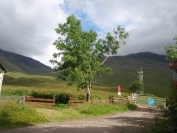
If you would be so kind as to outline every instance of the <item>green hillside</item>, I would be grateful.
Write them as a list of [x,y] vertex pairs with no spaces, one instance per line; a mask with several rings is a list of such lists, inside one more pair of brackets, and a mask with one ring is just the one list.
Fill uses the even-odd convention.
[[[127,89],[129,84],[138,79],[137,69],[143,69],[143,74],[144,78],[143,81],[145,85],[145,93],[148,93],[163,97],[169,94],[170,90],[169,89],[169,82],[172,78],[173,70],[169,68],[169,63],[165,60],[165,56],[145,52],[147,53],[142,53],[132,54],[125,56],[115,56],[109,57],[106,61],[104,65],[113,68],[113,74],[111,75],[105,74],[100,77],[95,77],[93,84],[93,90],[98,91],[104,91],[117,94],[117,86],[120,85],[123,87],[123,92],[127,93],[127,92],[131,93]],[[50,67],[43,65],[43,64],[28,57],[26,57],[16,54],[0,50],[0,62],[8,71],[4,78],[3,86],[5,87],[8,86],[16,88],[20,87],[40,89],[53,90],[67,90],[67,88],[75,88],[77,94],[77,87],[67,87],[65,82],[60,81],[56,81],[56,77],[47,76],[48,75],[57,75],[57,73],[54,73]],[[39,76],[33,76],[34,73]],[[45,74],[46,76],[41,76]]]
[[38,61],[31,58],[27,57],[17,54],[5,51],[4,51],[0,49],[0,63],[4,66],[7,71],[16,71],[28,74],[43,74],[52,72],[52,69],[49,67],[45,65]]
[[165,55],[160,55],[149,53],[139,53],[137,54],[133,54],[126,56],[116,56],[108,58],[108,59],[105,64],[106,66],[110,66],[113,70],[113,74],[111,75],[104,74],[101,78],[96,78],[95,80],[95,84],[98,85],[116,87],[120,85],[124,88],[123,91],[127,89],[129,84],[136,80],[138,80],[138,76],[137,69],[143,69],[143,81],[145,85],[145,93],[149,93],[154,94],[159,96],[163,96],[168,95],[170,91],[169,88],[169,82],[172,78],[173,70],[169,68],[169,64],[168,63],[165,59]]

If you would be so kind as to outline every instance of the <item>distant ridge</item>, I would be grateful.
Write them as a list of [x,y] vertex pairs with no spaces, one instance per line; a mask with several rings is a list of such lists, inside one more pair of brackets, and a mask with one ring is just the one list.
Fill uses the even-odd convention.
[[0,49],[0,63],[5,67],[7,71],[16,71],[29,74],[39,74],[48,73],[52,72],[52,69],[48,66],[45,65],[38,61],[28,57],[24,56],[14,53],[6,51]]
[[[106,86],[114,88],[115,94],[117,91],[117,86],[120,85],[123,87],[123,91],[124,93],[124,88],[128,88],[128,85],[134,81],[139,79],[138,78],[137,69],[143,69],[143,77],[144,75],[143,81],[145,85],[145,93],[149,93],[158,95],[159,96],[164,96],[170,93],[169,84],[169,83],[172,78],[173,70],[169,68],[169,62],[165,60],[165,55],[160,55],[148,52],[142,52],[140,53],[131,54],[124,56],[112,56],[107,59],[104,65],[107,66],[111,67],[113,71],[113,75],[104,74],[100,77],[95,77],[94,81],[93,82],[93,86]],[[32,74],[49,75],[56,76],[60,73],[51,73],[53,72],[51,68],[45,65],[40,62],[28,57],[13,53],[1,50],[0,51],[0,62],[4,67],[7,71],[16,71],[28,74]]]
[[143,81],[145,85],[145,92],[148,93],[154,94],[158,94],[158,96],[163,96],[169,94],[170,90],[169,87],[169,83],[171,79],[172,81],[173,70],[169,68],[169,63],[166,59],[165,55],[160,55],[148,52],[143,52],[139,53],[131,54],[124,56],[112,56],[107,59],[104,65],[112,68],[113,72],[111,75],[105,74],[101,77],[96,77],[95,81],[95,85],[102,85],[116,88],[116,86],[120,85],[124,88],[128,88],[128,84],[129,86],[133,81],[138,80],[138,75],[137,70],[143,69]]

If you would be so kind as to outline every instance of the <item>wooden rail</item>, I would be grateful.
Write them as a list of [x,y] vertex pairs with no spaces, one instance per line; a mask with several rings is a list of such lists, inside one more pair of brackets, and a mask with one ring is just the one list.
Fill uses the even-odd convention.
[[85,103],[85,100],[68,100],[68,108],[72,106],[76,106],[76,105]]
[[[86,103],[86,101],[84,100],[68,100],[68,108],[73,106],[77,106],[77,105]],[[95,103],[93,104],[99,103],[103,103],[112,104],[113,102],[113,100],[90,100],[90,103]]]
[[55,107],[55,96],[54,94],[53,99],[39,98],[35,98],[31,96],[25,96],[25,104],[27,104],[31,106],[31,107],[38,108],[47,108],[54,109]]

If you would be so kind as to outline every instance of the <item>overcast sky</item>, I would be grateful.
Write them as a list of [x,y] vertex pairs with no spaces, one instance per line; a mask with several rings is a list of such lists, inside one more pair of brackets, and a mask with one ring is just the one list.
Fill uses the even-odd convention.
[[174,43],[173,38],[177,33],[177,0],[0,0],[0,49],[30,57],[43,63],[49,66],[53,66],[48,61],[52,59],[52,55],[56,50],[52,43],[57,39],[57,35],[54,30],[59,23],[64,23],[69,15],[74,14],[78,19],[82,20],[82,25],[84,30],[94,29],[99,35],[99,37],[104,37],[106,33],[111,31],[119,25],[120,25],[126,29],[130,36],[127,40],[127,44],[119,49],[118,55],[124,55],[141,52],[151,52],[159,54],[165,54],[164,47],[169,43]]

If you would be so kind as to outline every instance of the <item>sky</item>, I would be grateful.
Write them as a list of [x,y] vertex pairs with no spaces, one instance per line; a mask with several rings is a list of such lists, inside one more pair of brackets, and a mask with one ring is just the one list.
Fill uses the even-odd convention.
[[150,52],[164,55],[165,53],[164,47],[169,43],[174,43],[173,39],[176,34],[177,36],[177,0],[0,0],[0,49],[33,58],[48,66],[53,67],[53,65],[48,61],[53,58],[52,55],[58,50],[52,45],[58,36],[55,31],[59,23],[65,23],[68,16],[73,14],[82,21],[82,29],[87,30],[94,29],[98,34],[99,38],[105,37],[106,33],[111,31],[119,25],[124,28],[129,33],[129,37],[126,41],[126,45],[119,48],[118,55],[126,55],[141,52]]

